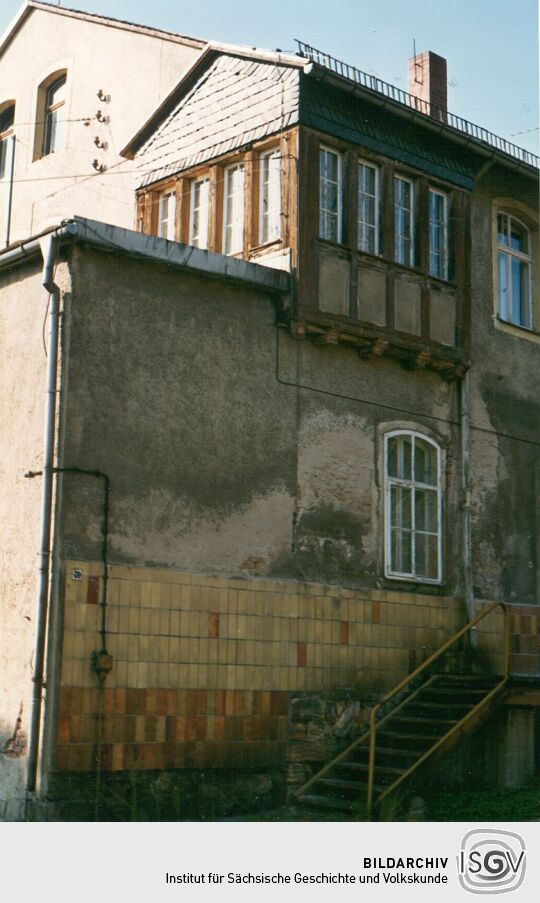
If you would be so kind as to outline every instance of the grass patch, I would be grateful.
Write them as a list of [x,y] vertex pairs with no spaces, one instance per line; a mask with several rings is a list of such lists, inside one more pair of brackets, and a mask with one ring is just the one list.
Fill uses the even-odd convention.
[[532,787],[517,790],[505,789],[468,790],[459,792],[444,792],[426,799],[426,820],[435,822],[460,821],[531,821],[540,820],[540,786],[536,785]]

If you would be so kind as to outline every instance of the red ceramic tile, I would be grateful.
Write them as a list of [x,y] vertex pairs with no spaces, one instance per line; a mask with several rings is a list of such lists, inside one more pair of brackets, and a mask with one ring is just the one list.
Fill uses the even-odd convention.
[[270,691],[270,713],[273,715],[288,714],[288,691]]
[[225,690],[215,690],[215,714],[220,716],[225,714]]
[[371,608],[372,622],[374,624],[380,624],[380,612],[381,604],[379,600],[373,600],[371,604]]
[[220,618],[219,613],[215,612],[210,612],[208,616],[208,637],[211,639],[217,639],[219,636],[219,624]]
[[341,621],[340,624],[339,640],[340,644],[344,645],[348,645],[349,641],[349,621]]
[[303,642],[297,642],[297,667],[306,667],[307,657],[307,644]]
[[70,742],[70,716],[66,715],[60,715],[58,719],[57,742],[59,744],[66,744]]
[[99,604],[100,584],[100,577],[96,576],[88,576],[87,593],[87,604]]

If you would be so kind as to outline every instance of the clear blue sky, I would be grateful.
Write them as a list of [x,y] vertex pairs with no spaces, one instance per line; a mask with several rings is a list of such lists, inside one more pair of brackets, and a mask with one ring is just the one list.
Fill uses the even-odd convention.
[[[294,38],[298,38],[402,88],[406,88],[408,57],[412,55],[414,38],[417,51],[432,50],[448,59],[449,109],[537,153],[539,140],[538,11],[536,0],[452,0],[446,3],[430,0],[343,0],[339,3],[319,0],[272,0],[268,4],[249,0],[192,0],[188,3],[171,0],[69,0],[62,5],[170,30],[197,37],[283,50],[295,49]],[[0,32],[4,31],[19,7],[17,0],[0,0]]]

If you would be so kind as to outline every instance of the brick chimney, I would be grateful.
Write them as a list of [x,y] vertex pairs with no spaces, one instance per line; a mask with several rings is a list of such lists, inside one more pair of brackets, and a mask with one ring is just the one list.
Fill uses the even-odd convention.
[[416,99],[412,102],[416,109],[440,121],[446,121],[447,103],[447,64],[446,59],[428,50],[409,59],[408,78],[408,92]]

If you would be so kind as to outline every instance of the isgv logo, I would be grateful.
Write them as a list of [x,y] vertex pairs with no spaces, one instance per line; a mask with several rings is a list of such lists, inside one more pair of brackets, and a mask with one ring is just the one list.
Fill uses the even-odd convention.
[[474,830],[464,835],[458,857],[458,871],[461,887],[471,893],[485,894],[503,893],[512,891],[519,887],[524,880],[526,865],[526,850],[524,840],[516,833],[497,830]]

